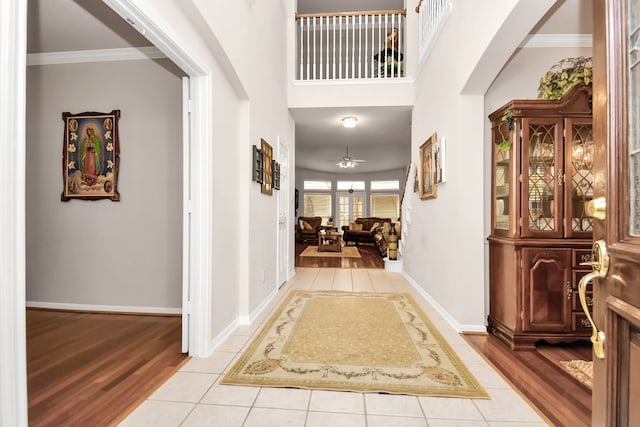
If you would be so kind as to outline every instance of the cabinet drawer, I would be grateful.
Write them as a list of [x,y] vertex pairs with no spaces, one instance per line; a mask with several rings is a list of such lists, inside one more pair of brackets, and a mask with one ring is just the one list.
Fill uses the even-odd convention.
[[591,324],[587,318],[584,312],[577,312],[572,314],[572,328],[575,332],[586,333],[591,333],[592,329]]
[[585,268],[585,266],[580,266],[581,263],[590,262],[592,261],[592,249],[573,249],[573,268]]
[[[582,312],[582,308],[578,292],[574,292],[572,295],[572,311],[577,312]],[[586,292],[586,300],[587,304],[590,309],[590,313],[592,313],[593,301],[593,295],[591,291],[587,291],[589,292]]]
[[[575,291],[579,290],[578,289],[578,285],[583,276],[584,276],[590,272],[590,270],[573,270],[572,273],[572,286]],[[591,291],[591,286],[587,285],[587,291]]]

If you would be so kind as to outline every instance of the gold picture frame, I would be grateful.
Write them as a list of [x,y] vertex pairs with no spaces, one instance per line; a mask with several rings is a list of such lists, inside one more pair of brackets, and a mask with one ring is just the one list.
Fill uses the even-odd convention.
[[273,178],[272,161],[273,151],[272,146],[263,139],[261,139],[261,150],[263,157],[262,159],[263,175],[261,190],[262,194],[272,195],[273,187]]
[[437,134],[433,133],[419,148],[419,196],[421,200],[432,199],[436,198],[437,194],[435,178],[435,149],[437,141]]

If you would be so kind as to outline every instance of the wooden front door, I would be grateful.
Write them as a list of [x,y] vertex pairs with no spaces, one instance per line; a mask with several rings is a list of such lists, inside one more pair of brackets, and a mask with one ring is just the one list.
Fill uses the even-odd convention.
[[601,356],[594,346],[593,426],[640,426],[640,110],[640,0],[594,0],[594,58],[593,113],[596,150],[594,162],[594,197],[607,203],[603,209],[591,206],[593,213],[601,218],[595,221],[594,240],[608,255],[608,266],[602,264],[593,267],[603,273],[593,280],[594,300],[594,341],[603,343]]

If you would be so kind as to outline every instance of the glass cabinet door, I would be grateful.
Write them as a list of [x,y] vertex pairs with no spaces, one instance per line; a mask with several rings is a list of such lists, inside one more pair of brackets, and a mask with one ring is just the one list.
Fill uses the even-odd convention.
[[504,121],[497,126],[493,128],[493,188],[493,200],[492,213],[494,234],[506,236],[513,236],[515,232],[513,224],[515,214],[512,210],[512,198],[516,196],[512,194],[513,187],[513,177],[514,139],[511,127],[514,122],[508,123]]
[[562,237],[563,197],[564,174],[563,167],[563,140],[562,133],[563,123],[561,119],[523,119],[522,131],[523,151],[522,184],[523,199],[522,206],[522,237]]
[[591,237],[593,229],[593,220],[586,215],[586,205],[593,197],[593,173],[592,169],[593,161],[593,132],[591,119],[566,119],[566,125],[567,153],[565,154],[567,195],[566,208],[566,222],[565,236],[577,238]]

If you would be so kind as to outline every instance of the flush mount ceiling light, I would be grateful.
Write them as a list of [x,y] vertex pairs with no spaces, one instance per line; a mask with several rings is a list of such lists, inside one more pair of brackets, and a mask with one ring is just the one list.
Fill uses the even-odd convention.
[[341,119],[341,120],[343,127],[348,128],[352,128],[356,127],[358,121],[356,117],[345,117]]

